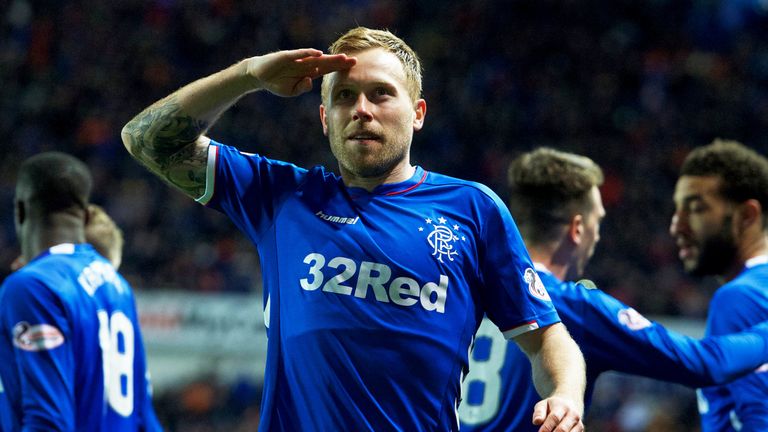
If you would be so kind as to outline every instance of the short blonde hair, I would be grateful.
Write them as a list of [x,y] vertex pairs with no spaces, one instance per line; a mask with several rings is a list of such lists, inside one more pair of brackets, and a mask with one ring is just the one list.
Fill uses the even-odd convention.
[[116,268],[120,265],[122,258],[122,251],[124,243],[124,239],[122,231],[109,216],[102,207],[94,204],[89,204],[88,209],[89,216],[85,231],[86,241],[95,247],[97,252],[109,260]]
[[[413,49],[402,40],[387,30],[379,30],[362,27],[357,27],[350,30],[334,42],[328,49],[329,54],[352,54],[374,48],[382,48],[396,56],[401,62],[406,78],[406,87],[410,97],[414,102],[421,97],[422,87],[422,67],[418,56]],[[324,102],[328,100],[330,88],[330,74],[326,74],[323,78],[321,89],[321,95]]]

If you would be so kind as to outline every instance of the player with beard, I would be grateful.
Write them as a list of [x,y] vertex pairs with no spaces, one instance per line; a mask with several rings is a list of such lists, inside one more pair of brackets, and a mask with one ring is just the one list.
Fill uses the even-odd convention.
[[[123,128],[123,140],[130,153],[153,172],[190,197],[224,213],[256,244],[264,268],[265,318],[268,329],[268,348],[260,430],[276,431],[458,430],[457,412],[462,372],[467,368],[469,345],[484,313],[529,355],[543,400],[534,407],[533,420],[543,432],[580,431],[584,382],[583,357],[560,321],[536,273],[506,206],[485,186],[428,171],[409,162],[412,137],[424,124],[427,104],[421,96],[421,65],[414,51],[391,32],[358,27],[333,42],[328,55],[313,49],[282,51],[251,58],[191,84],[144,110]],[[322,77],[320,120],[341,176],[317,166],[309,170],[217,143],[204,135],[220,114],[247,93],[262,89],[281,96],[296,96],[311,90],[313,80]]]
[[[619,371],[696,387],[724,383],[753,371],[768,360],[768,322],[737,334],[711,337],[698,340],[673,332],[645,318],[632,308],[598,289],[588,281],[572,282],[581,276],[600,238],[600,226],[605,213],[599,188],[603,180],[602,170],[590,158],[549,148],[540,148],[521,155],[511,163],[509,173],[510,205],[539,275],[545,284],[562,320],[583,352],[587,366],[587,387],[584,406],[588,409],[597,378],[605,371]],[[531,382],[531,370],[523,353],[515,346],[506,342],[496,328],[484,321],[478,333],[470,360],[470,371],[463,383],[463,399],[459,412],[463,431],[536,431],[523,413],[538,401]]]
[[[680,258],[686,271],[699,276],[713,275],[722,283],[710,302],[707,323],[707,335],[720,335],[741,330],[768,318],[768,239],[766,235],[768,200],[768,159],[737,142],[716,140],[712,144],[695,149],[686,158],[681,168],[674,195],[675,211],[670,227],[670,232],[677,242]],[[768,372],[761,370],[728,384],[702,388],[697,391],[703,432],[743,431],[768,431]]]

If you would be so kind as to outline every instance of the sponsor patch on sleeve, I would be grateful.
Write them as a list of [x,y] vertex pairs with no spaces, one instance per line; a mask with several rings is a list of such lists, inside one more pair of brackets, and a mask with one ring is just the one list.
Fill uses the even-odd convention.
[[32,325],[26,322],[20,322],[13,327],[13,342],[16,347],[25,351],[36,352],[50,350],[62,345],[65,339],[62,333],[57,327],[47,324],[40,324]]
[[645,328],[649,327],[653,324],[638,312],[632,308],[626,308],[618,312],[618,319],[621,324],[625,326],[634,331],[641,330]]
[[523,278],[528,285],[529,290],[530,294],[539,299],[547,301],[552,301],[543,283],[539,277],[536,271],[532,268],[526,268]]

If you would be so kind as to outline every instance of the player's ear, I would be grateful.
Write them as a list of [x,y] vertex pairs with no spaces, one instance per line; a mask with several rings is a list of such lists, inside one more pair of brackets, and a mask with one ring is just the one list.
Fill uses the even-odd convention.
[[322,126],[324,135],[328,137],[328,130],[326,116],[326,112],[325,108],[323,104],[322,103],[319,107],[319,113]]
[[423,127],[424,121],[426,114],[426,101],[423,99],[418,99],[415,103],[415,115],[414,119],[413,124],[414,131],[419,131]]
[[571,241],[575,244],[579,244],[581,243],[584,230],[584,222],[582,214],[577,214],[572,216],[570,222],[568,226],[568,236]]
[[749,199],[739,204],[737,208],[738,226],[741,231],[745,230],[756,223],[762,229],[762,218],[764,217],[761,205],[759,201],[755,199]]

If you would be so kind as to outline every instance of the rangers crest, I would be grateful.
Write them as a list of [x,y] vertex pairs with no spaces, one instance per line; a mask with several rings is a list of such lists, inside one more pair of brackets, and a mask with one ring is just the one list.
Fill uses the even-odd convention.
[[[428,218],[424,219],[425,223],[431,226],[431,230],[427,236],[427,240],[432,249],[432,255],[437,257],[437,260],[444,264],[446,258],[449,262],[454,260],[454,256],[458,255],[458,251],[455,250],[458,241],[466,241],[466,237],[460,233],[460,225],[456,224],[450,225],[445,217],[440,216],[435,220]],[[425,231],[425,227],[421,226],[417,229],[421,232]]]

